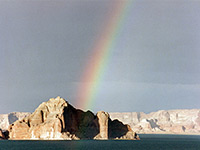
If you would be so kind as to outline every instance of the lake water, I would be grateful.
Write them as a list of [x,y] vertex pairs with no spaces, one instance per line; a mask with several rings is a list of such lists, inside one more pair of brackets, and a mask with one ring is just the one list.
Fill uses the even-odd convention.
[[91,140],[69,141],[17,141],[1,140],[0,143],[0,150],[54,150],[200,150],[200,136],[198,135],[151,135],[143,134],[145,135],[140,135],[141,140],[140,141],[118,140],[107,140],[101,141]]

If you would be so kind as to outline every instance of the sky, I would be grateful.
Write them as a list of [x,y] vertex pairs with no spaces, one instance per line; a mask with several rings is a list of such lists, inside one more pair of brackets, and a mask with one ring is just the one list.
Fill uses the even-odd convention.
[[[113,49],[107,61],[91,108],[86,108],[79,106],[79,108],[85,110],[89,109],[95,112],[102,110],[109,112],[150,112],[159,110],[200,108],[200,14],[200,0],[134,0],[129,3],[128,10],[115,39]],[[0,113],[7,113],[16,111],[25,112],[32,112],[37,108],[39,104],[53,97],[61,96],[76,108],[79,102],[78,91],[79,87],[85,84],[81,79],[84,73],[87,69],[87,64],[92,57],[93,49],[105,27],[111,13],[117,4],[125,2],[114,0],[60,0],[56,1],[50,0],[20,0],[14,1],[0,0],[0,97]]]

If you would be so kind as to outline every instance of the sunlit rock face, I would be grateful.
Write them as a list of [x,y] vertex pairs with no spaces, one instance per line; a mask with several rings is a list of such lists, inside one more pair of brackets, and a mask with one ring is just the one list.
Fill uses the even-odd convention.
[[41,139],[62,140],[60,139],[67,140],[90,139],[129,139],[134,140],[139,138],[135,132],[133,132],[129,125],[125,125],[121,122],[117,120],[113,121],[109,118],[109,114],[105,112],[101,111],[95,115],[89,111],[85,112],[81,110],[75,108],[62,98],[58,97],[56,98],[52,98],[47,101],[40,104],[38,108],[34,112],[28,116],[22,119],[18,120],[9,126],[9,135],[10,139],[15,139],[19,140],[24,139]]
[[95,139],[101,139],[103,140],[108,139],[108,122],[109,114],[105,112],[101,111],[97,113],[98,122],[99,126],[99,134],[95,136]]
[[6,130],[8,128],[9,124],[8,118],[8,114],[1,114],[0,117],[0,127],[2,130]]
[[121,121],[130,125],[132,129],[138,133],[156,133],[185,134],[200,134],[200,109],[186,109],[182,110],[161,110],[159,111],[146,114],[142,112],[119,113],[109,113],[112,120],[113,119],[117,119]]

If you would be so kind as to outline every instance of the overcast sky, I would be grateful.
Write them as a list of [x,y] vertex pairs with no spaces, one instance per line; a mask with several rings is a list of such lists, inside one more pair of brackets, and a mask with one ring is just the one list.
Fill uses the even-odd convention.
[[[100,110],[111,112],[123,112],[140,111],[147,112],[156,111],[162,109],[183,109],[200,108],[200,14],[200,0],[134,0],[130,3],[129,10],[116,39],[116,43],[113,52],[110,57],[102,80],[100,84],[92,111],[96,112]],[[41,102],[46,101],[51,97],[55,97],[59,95],[67,100],[76,107],[77,89],[82,84],[80,80],[92,51],[92,47],[97,39],[99,33],[103,32],[105,22],[113,8],[117,4],[117,0],[78,0],[54,1],[38,0],[34,1],[26,0],[9,1],[5,0],[0,0],[0,109],[0,113],[7,113],[15,111],[24,111],[33,112]]]

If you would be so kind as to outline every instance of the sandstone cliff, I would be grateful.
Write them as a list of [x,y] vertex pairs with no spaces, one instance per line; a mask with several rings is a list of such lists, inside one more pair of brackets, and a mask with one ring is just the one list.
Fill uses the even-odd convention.
[[178,134],[200,134],[200,109],[193,109],[189,110],[185,109],[186,110],[161,110],[159,111],[146,114],[142,112],[138,112],[118,113],[109,113],[112,120],[113,119],[117,119],[123,122],[124,123],[129,124],[134,131],[138,133],[149,133]]
[[95,115],[89,111],[85,112],[81,110],[75,108],[62,98],[58,97],[56,99],[52,98],[48,101],[41,104],[33,113],[26,117],[18,120],[9,126],[9,135],[10,139],[19,139],[17,140],[26,139],[65,139],[69,140],[84,139],[129,139],[134,140],[139,138],[135,132],[133,132],[129,125],[125,125],[121,122],[117,120],[112,121],[110,118],[108,113],[101,111]]

